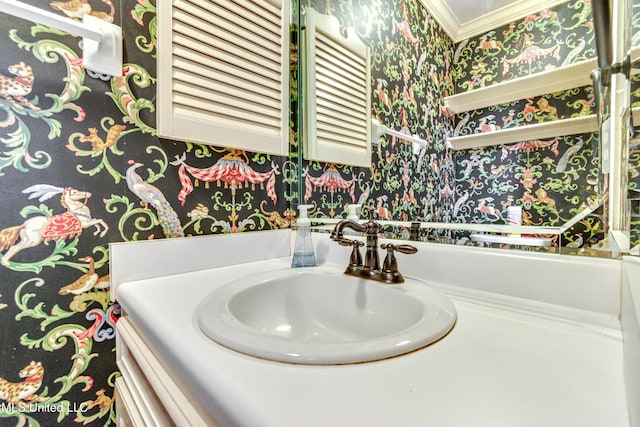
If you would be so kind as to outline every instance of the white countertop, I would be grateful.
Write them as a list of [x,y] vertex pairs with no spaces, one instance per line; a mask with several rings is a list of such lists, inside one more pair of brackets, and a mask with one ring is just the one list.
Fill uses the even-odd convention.
[[520,306],[516,297],[505,306],[503,296],[495,303],[468,297],[461,291],[451,296],[459,315],[457,323],[449,335],[431,346],[403,356],[371,363],[337,366],[305,366],[266,361],[237,353],[213,342],[198,329],[192,312],[210,291],[228,281],[259,271],[289,267],[289,257],[123,283],[118,289],[117,297],[127,314],[169,368],[186,384],[223,426],[306,426],[457,426],[490,427],[559,426],[609,426],[624,427],[629,425],[623,373],[621,331],[617,328],[570,320],[570,316],[558,316],[547,312],[532,310],[532,303]]

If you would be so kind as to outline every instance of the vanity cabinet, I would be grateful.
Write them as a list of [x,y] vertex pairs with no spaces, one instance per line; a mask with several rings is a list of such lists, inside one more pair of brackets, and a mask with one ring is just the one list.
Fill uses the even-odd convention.
[[217,427],[218,423],[190,392],[188,388],[172,375],[134,327],[125,314],[117,323],[117,351],[116,356],[117,364],[122,376],[116,380],[117,402],[117,423],[118,427],[131,426],[186,426]]
[[[256,260],[255,256],[213,267],[197,263],[201,245],[214,252],[254,254],[247,250],[246,236],[216,236],[208,238],[111,244],[112,288],[125,313],[117,323],[117,360],[123,376],[118,380],[118,425],[301,426],[479,425],[504,425],[526,427],[545,425],[602,425],[629,426],[625,391],[620,323],[620,281],[622,270],[620,261],[414,242],[421,255],[402,258],[404,276],[419,278],[448,293],[459,315],[453,330],[446,337],[421,350],[375,362],[346,365],[309,366],[276,362],[241,354],[209,340],[193,320],[196,309],[218,287],[242,277],[290,269],[290,255]],[[315,233],[314,241],[317,257],[337,272],[348,262],[349,250],[331,242],[328,234]],[[290,249],[291,237],[282,233],[252,232],[254,251],[286,245]],[[177,263],[159,263],[171,254],[179,260],[191,256],[187,271],[164,272]],[[512,271],[536,271],[514,281]],[[163,271],[162,275],[148,277],[149,265]],[[198,246],[181,252],[183,242]]]
[[[158,334],[141,333],[140,323],[151,319],[147,316],[134,323],[126,305],[122,303],[123,313],[117,323],[116,352],[117,365],[121,375],[116,381],[117,408],[117,426],[199,426],[214,427],[221,423],[218,411],[202,404],[202,395],[191,391],[187,381],[170,364],[177,362],[164,350],[159,350],[150,341],[158,338]],[[112,242],[109,246],[111,286],[111,301],[119,301],[119,287],[126,282],[156,278],[171,277],[193,271],[205,270],[230,265],[290,256],[291,229],[232,234],[220,234],[181,239],[160,239],[131,242]],[[156,315],[165,318],[173,325],[182,313],[177,303],[169,311],[157,310]],[[171,346],[189,359],[199,357],[190,346],[172,342]],[[176,301],[182,298],[181,293],[189,294],[184,289],[175,294],[161,291],[155,292]],[[196,367],[203,365],[190,360],[189,366]],[[216,381],[210,377],[204,377],[210,383]],[[180,330],[178,335],[184,336],[186,331]],[[154,306],[152,302],[147,301],[144,305]],[[198,370],[197,375],[201,377],[203,373]],[[213,360],[207,359],[206,364],[210,364]],[[187,312],[186,319],[191,319]]]

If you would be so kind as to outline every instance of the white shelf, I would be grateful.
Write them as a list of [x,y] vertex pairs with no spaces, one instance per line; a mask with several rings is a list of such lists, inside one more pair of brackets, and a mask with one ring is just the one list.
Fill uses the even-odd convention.
[[594,132],[598,130],[596,115],[590,115],[581,117],[559,120],[490,132],[486,132],[470,135],[448,138],[446,143],[451,148],[459,150],[483,147],[495,145],[506,144],[535,139],[542,139],[584,133]]
[[[445,105],[455,113],[492,106],[576,87],[580,87],[591,84],[590,74],[597,66],[596,58],[552,70],[518,78],[468,92],[455,95],[445,98]],[[450,148],[461,150],[513,143],[535,139],[542,139],[598,131],[597,116],[593,114],[588,116],[558,120],[513,128],[456,137],[447,138],[447,144]]]
[[[556,69],[518,78],[445,98],[445,104],[452,112],[457,113],[497,105],[563,90],[592,84],[590,75],[593,70],[597,69],[597,59],[590,59]],[[502,130],[448,138],[447,145],[451,148],[459,150],[513,143],[537,139],[542,139],[598,131],[596,114],[587,116],[565,119]],[[640,107],[632,109],[633,125],[640,124]],[[632,62],[640,57],[640,47],[634,47],[629,54]]]
[[82,23],[76,21],[28,4],[13,0],[0,0],[0,11],[11,15],[82,37],[83,61],[83,67],[94,72],[118,77],[122,75],[123,52],[122,31],[121,27],[89,15],[84,15]]
[[[542,139],[594,132],[598,132],[597,121],[597,116],[594,114],[586,116],[574,118],[557,120],[552,122],[547,122],[490,132],[486,132],[458,137],[447,138],[446,143],[448,147],[457,150],[471,149],[538,139]],[[632,110],[633,123],[636,127],[640,122],[640,107],[634,107]]]
[[585,86],[593,83],[590,77],[591,72],[598,67],[596,59],[591,59],[574,64],[514,79],[489,86],[450,96],[445,98],[445,104],[453,113],[457,113],[497,105],[541,95],[557,92],[566,89]]

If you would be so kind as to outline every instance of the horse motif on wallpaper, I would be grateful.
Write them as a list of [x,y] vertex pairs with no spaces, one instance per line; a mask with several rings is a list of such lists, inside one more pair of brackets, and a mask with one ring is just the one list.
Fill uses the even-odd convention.
[[92,217],[87,202],[92,194],[86,191],[80,191],[71,187],[62,188],[46,184],[37,184],[24,190],[24,194],[30,193],[29,200],[38,197],[38,201],[43,202],[58,194],[62,194],[60,199],[62,206],[68,211],[52,216],[39,215],[26,219],[23,224],[6,228],[0,231],[0,252],[5,252],[0,262],[3,266],[8,266],[10,261],[16,254],[25,249],[34,247],[46,241],[67,239],[79,236],[85,228],[95,227],[94,235],[104,237],[110,227],[101,219]]
[[497,220],[503,220],[502,212],[496,207],[490,204],[495,201],[493,197],[485,197],[478,200],[478,205],[474,208],[474,212],[479,212],[482,214],[489,216],[493,216]]

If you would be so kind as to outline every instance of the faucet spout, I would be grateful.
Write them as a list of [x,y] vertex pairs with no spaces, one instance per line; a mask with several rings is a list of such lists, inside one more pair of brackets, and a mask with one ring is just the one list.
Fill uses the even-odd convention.
[[352,220],[342,220],[335,226],[332,232],[331,237],[332,240],[339,240],[344,238],[344,229],[349,228],[355,231],[363,233],[367,231],[367,227],[364,225]]
[[[352,220],[345,219],[337,223],[332,232],[330,238],[343,246],[352,246],[353,248],[350,262],[344,274],[362,277],[387,283],[402,283],[404,279],[397,269],[397,263],[393,254],[394,251],[405,253],[414,253],[418,250],[408,245],[383,245],[383,248],[387,249],[388,253],[385,263],[385,267],[381,270],[378,249],[378,237],[381,227],[380,223],[370,220],[362,224]],[[344,238],[344,231],[347,227],[357,232],[365,233],[366,239],[366,251],[363,264],[357,247],[364,245],[360,240]]]
[[366,249],[363,270],[377,271],[380,270],[380,262],[377,249],[378,243],[378,234],[382,226],[377,222],[370,220],[362,224],[352,220],[341,220],[335,227],[331,235],[332,240],[344,243],[349,240],[344,238],[344,229],[349,228],[355,231],[365,233],[366,239]]

